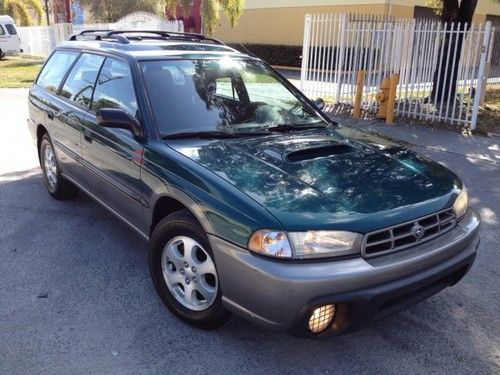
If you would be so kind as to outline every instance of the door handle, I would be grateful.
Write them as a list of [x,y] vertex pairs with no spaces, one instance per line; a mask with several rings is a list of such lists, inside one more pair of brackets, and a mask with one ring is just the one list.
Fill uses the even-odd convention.
[[92,134],[88,129],[84,129],[83,131],[83,135],[86,142],[87,141],[88,143],[92,143]]

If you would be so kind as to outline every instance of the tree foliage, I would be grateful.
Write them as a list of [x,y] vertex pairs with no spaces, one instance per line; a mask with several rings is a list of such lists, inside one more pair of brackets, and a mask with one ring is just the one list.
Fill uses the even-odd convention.
[[[245,0],[202,0],[201,6],[201,10],[203,25],[203,29],[205,33],[210,35],[213,34],[220,20],[220,13],[224,12],[228,18],[231,26],[232,27],[236,26],[238,21],[243,14],[244,8]],[[164,0],[166,9],[172,14],[176,13],[177,6],[181,5],[186,15],[189,13],[190,5],[190,0]]]
[[92,16],[95,22],[104,22],[113,23],[130,13],[138,11],[143,11],[157,14],[161,14],[163,10],[157,0],[136,0],[132,1],[118,0],[81,0],[81,6],[87,10]]
[[426,5],[429,9],[430,7],[436,15],[440,16],[442,15],[443,5],[442,0],[426,0]]
[[0,14],[7,14],[14,18],[20,26],[30,26],[34,24],[39,25],[41,24],[44,12],[42,5],[41,0],[0,0]]

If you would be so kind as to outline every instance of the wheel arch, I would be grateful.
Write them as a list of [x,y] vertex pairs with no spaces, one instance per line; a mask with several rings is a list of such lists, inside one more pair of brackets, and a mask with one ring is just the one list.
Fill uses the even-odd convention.
[[186,209],[191,213],[207,234],[208,233],[214,233],[213,228],[204,211],[200,205],[195,200],[184,193],[179,191],[175,196],[171,194],[165,194],[158,196],[151,211],[149,235],[151,235],[155,227],[162,219],[168,215],[181,210]]

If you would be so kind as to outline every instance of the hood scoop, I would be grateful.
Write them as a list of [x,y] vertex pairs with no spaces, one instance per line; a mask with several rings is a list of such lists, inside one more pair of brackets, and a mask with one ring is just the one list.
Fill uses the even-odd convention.
[[291,152],[286,155],[286,159],[292,163],[332,156],[346,154],[354,151],[353,147],[346,144],[334,144],[332,145],[327,145],[316,147],[307,148]]

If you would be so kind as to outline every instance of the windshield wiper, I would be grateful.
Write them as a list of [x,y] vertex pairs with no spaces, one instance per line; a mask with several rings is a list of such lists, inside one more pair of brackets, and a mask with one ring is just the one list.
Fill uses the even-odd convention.
[[192,138],[197,139],[227,139],[243,137],[256,136],[269,135],[269,132],[234,132],[212,131],[199,131],[197,132],[183,132],[166,135],[162,136],[162,139],[167,140],[184,139],[188,139]]
[[315,124],[301,123],[297,123],[295,124],[286,124],[269,127],[265,128],[266,130],[276,132],[285,132],[287,131],[306,130],[322,128],[326,128],[328,126],[324,124]]

